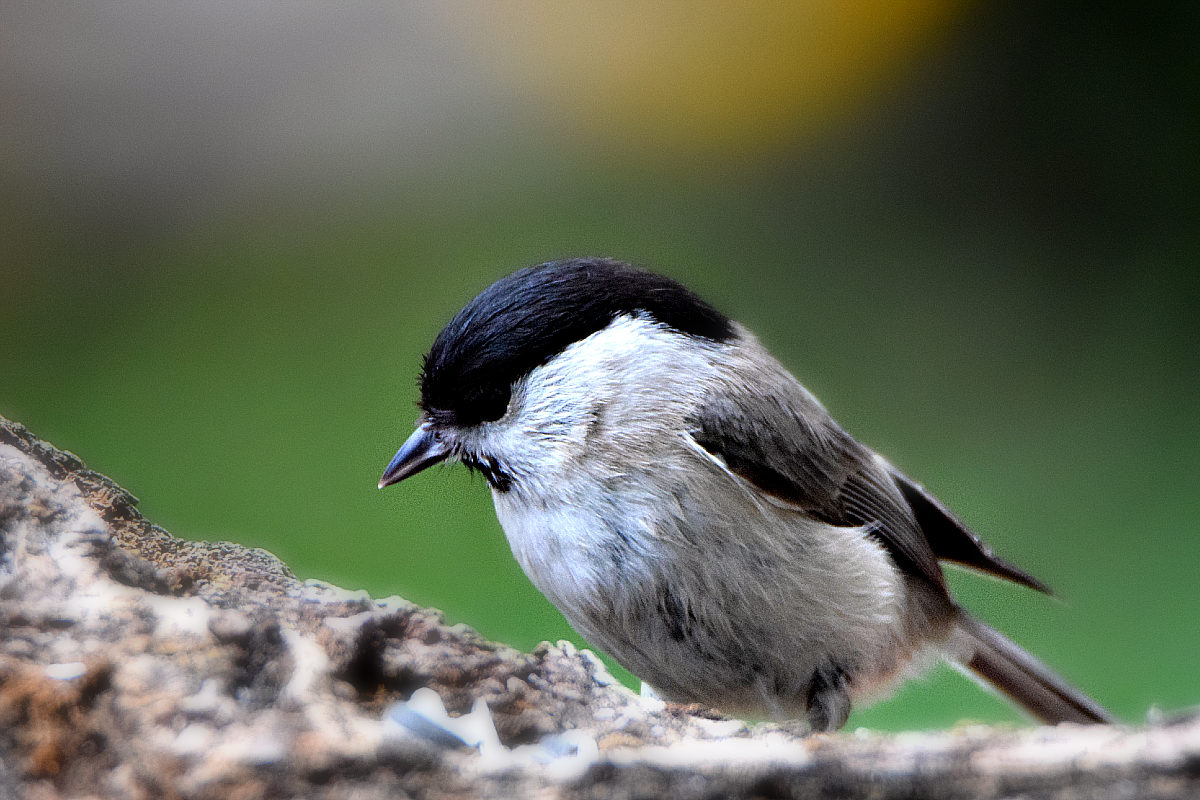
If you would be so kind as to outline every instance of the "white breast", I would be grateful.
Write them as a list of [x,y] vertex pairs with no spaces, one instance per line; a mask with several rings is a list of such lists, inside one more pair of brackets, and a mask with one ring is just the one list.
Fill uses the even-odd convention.
[[814,671],[830,663],[853,665],[865,673],[890,674],[900,658],[906,588],[886,552],[861,529],[830,526],[768,499],[689,438],[687,416],[722,378],[719,365],[731,355],[717,344],[701,345],[646,320],[624,317],[541,366],[515,387],[508,416],[483,426],[475,446],[496,454],[517,477],[511,492],[493,492],[497,513],[516,558],[532,581],[585,637],[670,698],[702,701],[731,710],[802,703]]

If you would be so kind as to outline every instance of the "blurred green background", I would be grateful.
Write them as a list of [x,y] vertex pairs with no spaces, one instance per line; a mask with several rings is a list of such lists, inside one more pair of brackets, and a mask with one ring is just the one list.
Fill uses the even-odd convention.
[[[1200,235],[1198,12],[1193,4],[980,4],[945,2],[627,5],[564,3],[298,5],[287,3],[8,3],[0,7],[0,410],[137,493],[147,516],[183,537],[232,540],[273,550],[300,575],[427,604],[519,648],[574,635],[512,562],[482,481],[450,467],[381,493],[374,483],[414,421],[418,361],[440,326],[474,293],[516,266],[587,253],[630,259],[680,278],[755,330],[853,433],[935,491],[1005,555],[1056,587],[1063,603],[956,571],[951,577],[963,601],[1128,719],[1200,703],[1200,545],[1197,299]],[[851,724],[891,729],[1019,719],[1006,705],[945,668],[852,718]]]

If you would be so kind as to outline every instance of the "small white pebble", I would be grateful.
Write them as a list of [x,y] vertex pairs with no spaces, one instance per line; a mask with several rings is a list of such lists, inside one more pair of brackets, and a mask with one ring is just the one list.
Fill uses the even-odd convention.
[[655,714],[664,712],[667,704],[662,700],[656,697],[643,696],[639,696],[638,701],[643,709],[649,713]]
[[86,665],[82,662],[67,662],[47,665],[44,669],[45,673],[49,678],[59,680],[73,680],[82,677],[86,672]]
[[354,632],[376,615],[374,611],[364,611],[344,617],[325,617],[323,621],[326,627],[340,633]]
[[320,600],[324,601],[329,599],[350,602],[374,603],[367,590],[356,590],[346,589],[318,579],[308,579],[303,582],[304,588],[316,591],[329,596]]
[[172,748],[177,755],[184,756],[201,755],[207,753],[212,747],[214,735],[211,729],[203,725],[193,724],[183,728],[176,737],[173,743]]
[[500,741],[490,709],[485,700],[477,697],[470,713],[458,718],[458,730],[464,741],[477,748],[485,760],[501,759],[508,753],[508,749]]
[[377,607],[385,610],[399,612],[408,611],[417,608],[417,605],[397,595],[393,595],[376,600]]
[[712,720],[701,717],[693,717],[694,723],[704,731],[705,735],[715,738],[727,738],[743,732],[746,727],[745,723],[736,719],[726,719]]
[[230,749],[236,748],[236,762],[250,766],[264,766],[283,762],[287,757],[287,747],[285,743],[265,736],[257,735],[232,744]]

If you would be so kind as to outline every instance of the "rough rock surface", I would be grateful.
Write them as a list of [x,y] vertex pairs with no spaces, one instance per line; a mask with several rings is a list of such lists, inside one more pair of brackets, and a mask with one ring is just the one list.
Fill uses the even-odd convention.
[[70,455],[39,440],[19,425],[0,418],[0,798],[282,798],[603,797],[1138,798],[1200,798],[1200,714],[1142,727],[964,728],[940,734],[876,735],[848,734],[805,737],[783,725],[745,725],[644,699],[615,684],[595,657],[562,644],[524,653],[489,642],[463,626],[447,627],[437,613],[394,598],[379,600],[296,578],[271,554],[231,544],[179,540],[138,514],[135,498]]

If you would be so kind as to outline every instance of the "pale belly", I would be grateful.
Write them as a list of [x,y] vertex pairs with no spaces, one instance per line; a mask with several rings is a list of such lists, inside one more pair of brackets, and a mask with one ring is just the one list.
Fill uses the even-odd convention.
[[496,510],[516,558],[531,580],[589,643],[605,651],[667,699],[715,706],[727,711],[784,716],[803,713],[814,678],[830,670],[847,675],[851,692],[874,688],[905,667],[914,643],[908,640],[906,586],[883,549],[859,529],[828,526],[790,512],[756,506],[731,509],[701,536],[679,516],[663,515],[653,508],[606,505],[604,518],[564,503],[532,510],[505,494],[495,494]]

